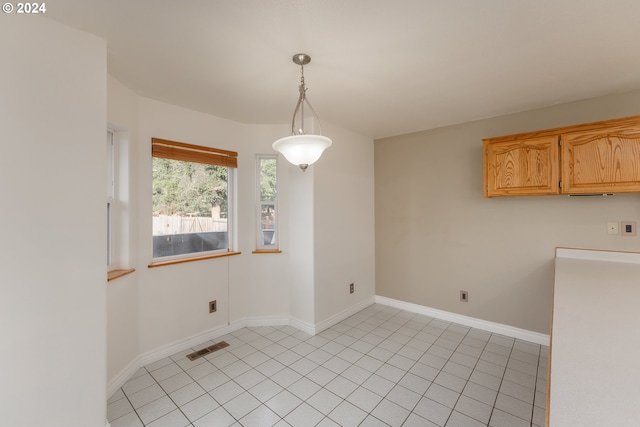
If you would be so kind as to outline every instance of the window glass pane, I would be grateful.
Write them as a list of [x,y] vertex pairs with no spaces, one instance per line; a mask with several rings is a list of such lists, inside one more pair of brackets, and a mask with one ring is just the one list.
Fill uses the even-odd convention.
[[115,196],[115,150],[114,137],[113,132],[107,130],[107,195],[108,199],[113,199]]
[[153,257],[155,258],[211,251],[227,250],[229,246],[228,184],[230,171],[227,167],[153,157]]
[[110,267],[112,263],[112,254],[111,256],[112,248],[112,240],[111,235],[112,237],[111,222],[111,203],[107,201],[107,216],[106,214],[107,220],[107,266]]
[[260,195],[261,201],[275,201],[277,196],[277,176],[276,172],[277,162],[276,158],[260,158]]
[[275,235],[277,228],[275,213],[276,213],[274,204],[261,204],[261,225],[262,241],[262,245],[267,246],[276,246],[276,235]]
[[115,195],[115,152],[113,132],[108,130],[107,133],[107,267],[111,267],[112,263],[112,246],[113,248],[112,239],[112,206]]
[[258,217],[257,232],[257,249],[278,249],[277,220],[277,157],[272,155],[258,155],[256,164],[257,168],[258,185],[257,198]]

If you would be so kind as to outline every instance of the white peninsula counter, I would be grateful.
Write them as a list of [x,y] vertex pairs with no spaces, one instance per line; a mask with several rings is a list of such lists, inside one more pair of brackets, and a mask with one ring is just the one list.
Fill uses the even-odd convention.
[[582,250],[557,248],[556,254],[555,276],[548,404],[549,427],[610,427],[640,426],[640,253]]

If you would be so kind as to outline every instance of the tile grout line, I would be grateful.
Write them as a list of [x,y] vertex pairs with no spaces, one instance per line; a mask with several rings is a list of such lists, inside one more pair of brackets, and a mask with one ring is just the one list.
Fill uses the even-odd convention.
[[537,366],[534,387],[534,392],[532,408],[531,417],[531,422],[529,426],[534,427],[534,416],[536,405],[536,400],[537,396],[536,396],[538,388],[538,376],[540,372],[540,365],[542,350],[542,346],[540,346],[538,352]]
[[[393,388],[386,393],[385,396],[382,396],[382,400],[376,404],[376,405],[369,414],[370,415],[377,419],[379,419],[372,414],[372,413],[382,402],[391,392],[395,386],[398,386],[400,382],[418,362],[419,358],[413,362],[413,364],[409,368],[405,370],[404,375],[395,383]],[[412,336],[410,338],[415,340],[415,336],[423,330],[435,319],[431,317],[431,320],[427,323],[418,331]],[[409,414],[404,418],[403,423],[404,424],[415,408],[418,405],[420,401],[419,399],[413,406],[411,410],[409,410]],[[424,356],[427,352],[429,348],[430,348],[435,344],[431,343],[427,343],[430,344],[428,348],[424,351],[422,355]],[[424,396],[427,391],[430,387],[432,383],[431,381],[431,384],[427,388],[423,394],[422,392],[421,398],[424,398]],[[408,344],[404,343],[400,349],[404,348]],[[401,325],[404,326],[410,321],[408,320]],[[399,351],[399,350],[394,353],[394,355],[398,355]],[[415,315],[410,318],[413,319],[418,315]],[[441,334],[437,336],[439,337],[442,335],[442,331]],[[401,328],[399,328],[394,332],[396,332]],[[383,423],[385,421],[379,420]],[[375,372],[371,374],[371,375],[375,374]],[[393,357],[394,356],[392,356],[389,360]]]
[[[466,380],[465,385],[460,393],[459,393],[453,408],[446,421],[445,424],[448,422],[451,417],[451,416],[455,410],[455,407],[463,394],[464,390],[470,381],[471,376],[475,370],[481,358],[482,353],[484,352],[493,334],[491,334],[488,339],[485,343],[482,349],[482,351],[478,357],[470,375]],[[466,334],[465,333],[465,337],[467,337],[469,333],[474,328],[469,328]],[[456,350],[459,348],[462,343],[462,341],[461,341],[456,348]],[[468,415],[463,414],[470,417],[468,418],[476,419]],[[490,416],[488,421],[487,426],[490,420]],[[452,355],[455,354],[455,349]],[[470,397],[468,397],[471,399],[476,400]],[[449,361],[451,357],[452,356],[447,360]],[[497,399],[497,395],[496,393],[496,397]],[[495,403],[494,401],[494,405],[495,407]]]
[[[451,351],[451,356],[450,354],[443,365],[439,370],[438,375],[442,372],[443,372],[443,369],[447,362],[451,361],[451,358],[455,352],[460,346],[465,338],[473,328],[468,328],[463,336],[462,340],[459,341],[455,349]],[[431,318],[431,320],[427,323],[419,330],[418,330],[411,336],[403,334],[402,335],[406,336],[412,339],[416,339],[415,337],[427,327],[431,323],[435,320],[436,321],[440,320],[439,319]],[[400,385],[400,381],[405,377],[414,366],[419,362],[420,358],[419,358],[415,360],[414,359],[413,363],[410,368],[406,369],[402,369],[403,370],[405,371],[404,375],[401,377],[399,381],[395,382],[394,387]],[[429,351],[428,350],[435,346],[440,347],[436,343],[437,339],[431,343],[427,343],[430,344],[428,348],[422,352],[422,357],[427,354],[431,354],[427,352]],[[441,336],[455,323],[449,322],[447,322],[448,324],[446,328],[442,329],[437,337],[437,338],[441,338],[446,339]],[[431,384],[427,388],[420,396],[422,398],[426,398],[430,400],[433,400],[426,396],[426,394],[433,384],[436,378],[437,378],[437,374],[435,378],[434,376],[434,381],[430,381]],[[394,331],[392,332],[395,333],[407,324],[410,320],[414,319],[417,315],[415,315],[408,319]],[[411,415],[417,406],[419,404],[420,400],[418,400],[404,420],[403,423],[407,421],[405,420]],[[370,413],[368,414],[378,419],[375,415],[372,414],[373,410],[377,407],[382,403],[382,399]],[[399,351],[403,348],[407,346],[405,342],[400,349],[394,353],[394,356],[399,354]],[[456,399],[456,404],[462,394],[462,390],[459,394],[454,390],[449,389],[450,390],[458,394],[458,399]],[[393,388],[383,396],[382,397],[383,401],[387,397]],[[399,368],[394,365],[390,364],[390,365],[399,369],[401,369],[402,368]],[[447,387],[441,385],[436,383],[436,384],[448,389]],[[469,382],[467,378],[465,385]],[[446,350],[450,350],[443,347],[440,348],[442,348]],[[458,378],[460,378],[453,374],[450,374]],[[448,422],[448,419],[451,415],[450,413],[447,419]],[[484,348],[488,342],[488,340],[485,344]],[[454,408],[451,408],[453,413]],[[396,402],[390,401],[394,404]],[[402,408],[407,409],[405,408],[401,406]],[[476,360],[476,364],[477,366],[477,362]],[[390,320],[389,318],[387,321]],[[383,362],[386,363],[388,362]],[[457,362],[452,362],[455,363]],[[429,366],[431,365],[426,365]],[[435,402],[438,403],[440,402]],[[455,408],[455,403],[454,406]]]
[[[448,362],[451,361],[451,358],[455,352],[460,346],[465,337],[466,337],[471,330],[473,328],[468,328],[462,339],[458,344],[455,349],[456,350],[452,350],[451,354],[446,360],[442,367],[434,378],[434,379],[429,386],[422,395],[421,397],[424,398],[431,400],[433,400],[426,396],[426,394],[433,385],[435,381],[440,374],[441,373]],[[439,338],[441,338],[445,331],[449,329],[453,323],[449,321],[449,325],[444,329],[442,331],[438,337]],[[428,350],[432,348],[434,346],[438,346],[435,344],[437,341],[437,340],[433,342],[428,349],[424,351],[423,355],[424,357],[424,354],[427,354]],[[455,404],[454,404],[452,409],[451,407],[451,412],[447,418],[447,419],[445,422],[445,426],[454,410],[455,406]],[[414,406],[411,412],[413,413],[413,412],[419,403],[421,401],[418,401]],[[462,390],[458,395],[458,397],[456,400],[456,404],[462,394]],[[419,362],[417,361],[416,361],[413,366]],[[441,385],[439,384],[435,383],[438,385]],[[444,387],[447,388],[448,390],[448,387]],[[453,390],[452,390],[452,391],[456,392]]]
[[[353,326],[349,326],[349,330],[348,328],[346,332],[341,332],[334,330],[333,328],[334,332],[341,334],[336,337],[328,341],[331,342],[336,342],[336,344],[338,344],[342,346],[346,349],[351,348],[355,343],[359,342],[363,342],[370,345],[374,345],[369,343],[368,343],[359,338],[354,337],[347,334],[347,332],[353,329],[358,329],[364,332],[366,332],[367,335],[372,333],[373,332],[368,332],[362,329],[358,328],[358,325],[360,325],[368,322],[365,320],[361,320],[357,325]],[[332,354],[332,358],[336,357],[348,363],[352,366],[356,366],[357,362],[362,359],[365,355],[368,355],[373,358],[383,363],[383,365],[387,363],[386,361],[383,361],[373,356],[370,356],[369,353],[373,350],[370,350],[370,351],[366,353],[362,353],[362,356],[355,361],[353,362],[347,361],[349,360],[344,359],[337,354],[341,353],[339,352],[335,354]],[[347,346],[335,341],[338,338],[345,335],[346,335],[354,339],[355,340],[351,345]],[[381,397],[382,399],[372,410],[367,412],[363,410],[363,409],[356,406],[358,409],[362,410],[368,415],[366,416],[371,416],[377,419],[379,419],[373,415],[372,412],[386,397],[390,391],[385,394],[384,396],[380,396],[380,395],[370,390],[365,387],[367,390]],[[362,385],[366,380],[361,384],[357,384],[355,383],[358,387],[343,399],[341,396],[336,396],[340,398],[341,400],[339,404],[335,406],[334,410],[341,404],[345,402],[350,403],[348,404],[354,405],[346,399],[350,396],[356,391],[360,388],[364,386]],[[334,371],[329,370],[334,373],[336,373],[336,378],[337,377],[341,377],[348,381],[353,382],[348,378],[342,376],[342,373],[350,368],[348,368],[341,372],[341,373],[337,373]],[[326,383],[324,386],[320,386],[320,385],[314,382],[314,383],[318,385],[323,389],[332,394],[335,395],[332,391],[326,388]],[[377,371],[376,372],[372,372],[365,369],[369,374],[367,378],[368,379],[372,377]],[[333,421],[334,420],[328,416],[330,415],[324,415],[323,413],[323,419],[327,418]],[[392,335],[391,334],[386,337],[387,338],[380,336],[377,337],[384,338],[382,342],[388,339],[388,337]],[[381,325],[374,325],[370,323],[369,322],[370,325],[375,326],[376,329],[381,327],[379,326]],[[367,320],[372,318],[376,316],[374,315],[367,317]],[[389,331],[393,333],[398,331],[399,327],[394,331]],[[389,320],[389,319],[384,320],[384,322],[390,321]],[[313,382],[313,380],[308,378],[309,380]],[[394,385],[398,385],[397,381]],[[383,379],[387,380],[386,378],[382,377]],[[396,352],[395,351],[394,355],[398,353]],[[306,375],[302,376],[306,378]],[[403,325],[407,323],[406,321]],[[322,366],[324,365],[320,365],[318,366]],[[317,411],[321,413],[323,412]],[[317,410],[316,408],[313,409]],[[382,420],[379,421],[383,422]],[[382,328],[385,329],[387,328]],[[353,350],[356,351],[358,350]],[[329,368],[324,368],[327,369]]]
[[[230,377],[230,380],[234,382],[235,383],[247,393],[261,403],[258,407],[259,407],[263,405],[268,408],[268,409],[279,417],[279,421],[277,422],[284,421],[284,417],[288,415],[300,406],[304,401],[295,407],[284,416],[281,416],[270,408],[266,403],[266,402],[261,401],[257,396],[255,396],[247,389],[240,384],[235,381],[235,379]],[[277,331],[279,331],[287,336],[275,341],[272,339],[266,337],[266,335],[261,335],[261,337],[270,340],[273,344],[277,344],[277,343],[286,339],[293,336],[293,334],[291,334],[281,331],[287,326],[285,326],[278,328],[273,328]],[[277,363],[278,361],[274,358],[278,356],[272,357],[253,346],[249,343],[241,339],[239,335],[238,337],[234,336],[236,338],[242,341],[253,348],[256,349],[256,352],[260,352],[266,356],[271,360],[276,360]],[[274,375],[282,371],[288,367],[286,365],[285,367],[275,372],[267,377],[265,374],[266,379],[257,384],[259,384],[265,381]],[[292,351],[291,348],[286,347],[282,347],[287,349],[286,350],[278,354],[279,355],[287,351]],[[237,423],[241,424],[240,420],[235,418],[236,417],[231,414],[230,414]],[[287,388],[281,386],[277,382],[273,381],[279,386],[283,388],[283,391],[287,391]],[[271,397],[272,398],[278,395],[278,394],[282,393],[282,391]],[[244,415],[243,417],[247,415],[253,411],[250,411],[250,412]],[[224,409],[224,405],[220,405]],[[256,369],[253,367],[251,367],[251,369]],[[266,363],[268,360],[264,362],[262,363]],[[232,398],[229,402],[233,400]],[[239,358],[239,360],[243,360],[241,359]],[[262,364],[258,365],[259,366]],[[229,365],[224,365],[227,366]]]
[[[178,405],[163,386],[156,379],[148,370],[149,375],[153,378],[156,383],[163,391],[168,398],[172,402],[188,421],[191,426],[193,423],[187,415],[182,409],[182,405]],[[178,366],[189,378],[193,379],[184,369],[184,368],[177,363],[171,356],[168,356],[172,363]],[[156,419],[151,421],[152,423],[160,419],[174,411],[171,411],[167,413]],[[176,374],[171,376],[165,379],[168,379],[180,374],[181,373]],[[148,425],[143,422],[143,426]],[[193,351],[193,347],[189,349]],[[161,399],[161,397],[153,401]],[[168,364],[164,366],[170,366]],[[157,369],[162,369],[161,367]],[[220,404],[217,401],[215,402]],[[136,411],[137,414],[137,408]],[[183,387],[179,388],[180,389]],[[178,390],[173,390],[176,391]],[[196,399],[191,399],[194,400]]]
[[[524,419],[520,416],[498,408],[497,409],[526,422],[531,426],[533,425],[533,413],[535,410],[535,393],[537,389],[538,374],[539,372],[540,355],[544,346],[540,345],[536,345],[538,354],[537,356],[536,373],[534,376],[533,397],[531,417],[530,420]],[[510,369],[521,374],[531,376],[531,375],[513,368],[508,367],[509,363],[512,359],[512,355],[515,348],[515,344],[519,341],[515,339],[507,360],[507,364],[503,375],[496,399],[493,406],[492,415],[495,409],[496,409],[495,404],[499,395],[508,369]],[[524,403],[529,404],[526,400],[523,400],[519,397],[513,396],[509,394],[503,393],[510,398]],[[512,383],[518,386],[525,388],[530,388],[520,383],[514,382]],[[531,365],[531,364],[525,361],[521,361],[522,362]],[[519,359],[514,359],[512,360],[520,361]],[[527,354],[533,354],[532,352]]]
[[[133,410],[133,411],[136,415],[136,416],[140,421],[143,426],[145,425],[138,413],[136,409],[130,399],[128,395],[124,390],[125,389],[121,388],[123,394],[131,406]],[[148,374],[150,373],[143,367],[147,373]],[[124,416],[128,414],[123,415]],[[112,420],[108,421],[111,422],[111,421]],[[123,417],[118,417],[121,418]]]
[[[345,349],[351,348],[353,344],[361,341],[366,343],[366,341],[362,341],[363,340],[362,339],[354,337],[351,336],[346,334],[346,332],[351,330],[352,329],[358,329],[364,332],[366,332],[367,335],[372,333],[373,332],[368,332],[362,329],[359,329],[356,324],[356,326],[349,326],[348,330],[344,332],[340,332],[333,330],[337,333],[341,334],[333,339],[329,340],[329,342],[335,342],[340,345],[345,347]],[[335,341],[338,338],[345,335],[346,335],[356,340],[352,344],[352,345],[348,346],[344,346],[344,345]],[[358,386],[355,390],[350,393],[344,398],[340,396],[338,396],[341,400],[339,404],[335,406],[333,410],[330,413],[343,403],[345,402],[351,405],[354,405],[346,399],[356,392],[355,391],[364,386],[362,385],[366,380],[361,384],[357,384]],[[347,361],[349,360],[344,359],[337,354],[341,353],[339,352],[335,354],[332,354],[332,358],[336,357],[348,363],[352,366],[356,366],[356,363],[371,352],[371,349],[369,352],[365,353],[359,358],[355,361],[353,362]],[[346,380],[353,382],[348,378],[342,376],[341,374],[345,372],[348,368],[339,373],[336,373],[336,378],[337,377],[341,377],[345,379]],[[332,381],[330,381],[323,386],[320,386],[321,388],[334,395],[336,394],[332,392],[332,391],[324,387]],[[371,410],[371,411],[367,412],[366,411],[367,416],[373,416],[371,412],[377,407],[379,403]],[[367,379],[371,378],[375,373],[375,372],[366,371],[370,374],[367,377]],[[323,419],[327,418],[332,421],[334,420],[328,416],[330,415],[324,415],[323,413]],[[383,364],[387,362],[385,362],[372,356],[369,356],[383,363]],[[364,323],[368,323],[364,320],[358,323],[358,325],[360,325]],[[375,325],[369,324],[376,327],[376,329],[380,327],[380,325]],[[378,394],[368,389],[367,390],[379,396]],[[365,411],[363,409],[356,406],[358,409],[363,410],[364,413]],[[369,316],[368,319],[369,319],[375,316]],[[335,373],[335,372],[329,369],[331,372]],[[328,329],[332,329],[334,327],[332,327]],[[383,341],[387,339],[385,337]],[[380,396],[383,398],[384,400],[384,396]],[[320,365],[318,366],[322,366],[324,365]],[[322,420],[318,423],[322,422]],[[314,380],[309,379],[312,381]],[[386,319],[385,322],[387,321]],[[382,338],[384,337],[379,337]],[[374,344],[369,344],[372,345]],[[327,369],[329,368],[324,368]],[[367,418],[366,416],[365,419]]]
[[[504,377],[506,374],[509,361],[513,352],[513,348],[515,344],[515,338],[514,341],[509,351],[509,354],[507,358],[507,363],[504,368],[504,369],[496,395],[492,408],[488,424],[488,427],[491,423],[491,420],[493,416],[493,414],[496,408],[495,406],[498,398],[500,394],[500,390],[504,381]],[[492,332],[492,338],[494,334]]]
[[[170,362],[165,366],[172,364],[178,365],[179,371],[162,381],[184,373],[191,381],[175,390],[172,393],[195,383],[205,391],[201,396],[207,395],[213,398],[216,404],[230,415],[235,422],[241,425],[243,424],[224,407],[230,402],[246,393],[258,402],[258,406],[239,418],[243,418],[262,406],[271,411],[277,418],[276,423],[287,422],[285,418],[305,404],[321,415],[319,424],[326,420],[335,421],[328,415],[345,402],[356,407],[364,413],[363,423],[371,416],[370,422],[374,419],[386,424],[386,422],[375,416],[374,412],[385,400],[409,412],[399,424],[404,424],[413,414],[417,417],[423,418],[414,411],[423,399],[433,400],[426,395],[435,384],[456,394],[454,403],[446,419],[445,424],[450,421],[456,406],[460,400],[468,384],[472,382],[470,378],[476,370],[484,354],[490,353],[497,354],[487,348],[492,339],[501,335],[484,331],[488,334],[488,338],[478,336],[477,338],[471,335],[475,328],[431,317],[413,313],[409,316],[404,310],[388,310],[384,308],[375,310],[364,310],[355,314],[326,330],[332,332],[322,336],[324,331],[316,335],[297,335],[301,332],[291,328],[287,325],[279,327],[270,327],[268,334],[256,332],[255,328],[245,328],[249,332],[235,334],[232,332],[225,335],[236,342],[236,348],[246,345],[253,351],[241,357],[235,355],[233,350],[224,350],[236,359],[220,368],[205,356],[205,362],[227,376],[242,392],[224,404],[220,404],[210,393],[220,385],[208,392],[187,370],[199,365],[187,366],[177,363],[182,361],[183,357],[178,360],[173,359],[174,355],[167,358]],[[249,390],[269,379],[275,382],[281,390],[267,400],[271,399],[284,391],[288,391],[301,401],[282,416],[275,412],[264,402]],[[434,374],[432,382],[420,375],[412,374],[424,381],[428,381],[428,385],[424,391],[420,393],[404,385],[400,384],[420,361],[422,357],[429,354],[442,360],[442,365],[439,369],[424,362],[425,366],[438,371]],[[509,364],[516,348],[517,340],[509,338],[510,346],[504,346],[499,342],[493,343],[509,349],[504,366],[486,360],[485,362],[500,366],[503,370],[486,426],[490,424],[496,408],[495,406],[506,377]],[[339,398],[338,403],[326,414],[307,401],[322,390]],[[408,408],[388,398],[391,392],[399,386],[419,396],[412,408]],[[348,400],[360,388],[376,395],[380,400],[369,410],[365,410],[357,404]],[[174,399],[152,374],[162,366],[150,372],[145,366],[143,371],[148,374],[164,393],[161,397],[145,404],[145,406],[167,396],[189,423],[189,427],[195,425],[184,412],[183,406],[199,398],[199,396],[186,402],[182,405],[178,405]],[[303,379],[309,381],[319,388],[303,400],[289,390],[290,387]],[[538,388],[539,390],[538,378],[541,368],[543,346],[537,346],[537,363],[534,380],[532,408],[529,421],[530,426],[534,426],[535,401]],[[353,383],[355,388],[343,397],[337,395],[326,386],[337,378]],[[288,367],[300,377],[287,387],[283,387],[271,378]],[[435,382],[443,371],[464,383],[460,392]],[[377,390],[385,395],[381,395],[362,385],[375,375],[391,383],[390,388],[386,391],[387,386]],[[263,379],[247,388],[236,381],[239,377],[250,371],[254,371],[262,375]],[[335,376],[329,381],[323,385],[313,380],[309,375],[320,367],[327,369]],[[314,360],[309,357],[312,352],[321,351],[329,342],[341,346],[337,351],[325,351],[330,358],[320,363],[315,361],[325,359],[320,355]],[[268,376],[256,368],[272,360],[285,366]],[[466,378],[444,370],[448,363],[454,363],[472,371]],[[467,338],[474,338],[480,341],[481,347],[477,347],[471,344],[466,344],[470,350],[474,348],[473,354],[479,351],[477,357],[459,351]],[[240,361],[245,363],[249,369],[242,371],[240,365],[232,371],[242,372],[232,377],[224,373],[224,368]],[[262,351],[273,344],[280,345],[284,350],[274,356]],[[366,369],[358,364],[366,355],[376,361],[376,365],[371,365]],[[287,352],[291,353],[290,361],[295,354],[295,361],[288,364],[279,361],[277,357]],[[299,366],[300,371],[290,366],[300,361],[313,363],[313,369],[307,372],[307,366]],[[327,363],[334,358],[340,360],[337,368],[342,370],[338,372],[326,367]],[[121,388],[123,395],[131,406],[138,419],[142,422],[138,410],[134,407],[127,393]],[[359,367],[363,372],[353,372],[356,376],[352,379],[344,375],[346,371],[353,367]],[[463,360],[459,363],[451,359],[457,354],[469,357],[476,360]],[[378,373],[385,366],[393,369],[387,377]],[[245,362],[246,357],[256,354],[260,356],[251,363]],[[428,339],[434,338],[431,342],[422,340],[419,335],[423,333],[429,335]],[[153,423],[174,412],[174,408],[167,413],[151,421]],[[372,353],[377,349],[384,350],[389,353],[388,358],[385,353],[381,352],[375,357]],[[438,347],[443,351],[438,353],[427,353],[432,349]],[[310,342],[317,337],[321,338],[327,342]],[[460,330],[451,330],[456,326],[464,327],[464,333]],[[441,339],[452,343],[441,342],[446,346],[435,344]],[[304,343],[308,348],[293,349]],[[474,401],[487,404],[483,401],[478,401],[473,397],[465,396]],[[529,388],[518,381],[514,384],[523,387]],[[479,383],[473,382],[473,384],[493,390]],[[343,361],[348,368],[342,369],[340,365]],[[270,338],[266,336],[276,332],[280,333]],[[254,381],[249,379],[243,383],[248,385]],[[358,353],[342,354],[346,350]],[[464,371],[459,372],[452,364],[452,369],[459,374]],[[454,337],[442,336],[450,332]],[[206,416],[214,411],[209,411],[198,419]],[[462,412],[467,417],[479,421],[475,418]],[[444,349],[450,353],[444,358]],[[266,359],[254,366],[262,357]],[[255,340],[265,340],[258,345]],[[280,344],[283,340],[290,340],[285,344]],[[416,347],[408,344],[416,341]],[[394,356],[398,358],[394,362],[390,363]],[[465,364],[473,361],[473,367]],[[522,371],[515,369],[519,373],[530,375]],[[450,386],[458,388],[454,381]],[[492,376],[493,374],[481,371],[477,371]],[[371,340],[366,340],[367,336],[371,336]],[[374,371],[369,371],[378,364]],[[509,394],[511,398],[520,399]],[[523,359],[522,363],[530,363]],[[431,360],[436,363],[441,364],[436,360]],[[150,385],[139,392],[154,385]],[[431,329],[425,331],[430,325]]]

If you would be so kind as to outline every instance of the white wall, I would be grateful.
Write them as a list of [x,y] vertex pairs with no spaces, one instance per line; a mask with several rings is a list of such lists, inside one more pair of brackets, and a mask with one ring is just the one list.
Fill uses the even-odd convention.
[[283,159],[288,172],[288,177],[290,181],[290,204],[289,208],[290,216],[288,226],[290,234],[289,254],[290,288],[291,301],[290,312],[292,317],[299,323],[298,327],[308,331],[313,330],[315,321],[315,305],[314,290],[315,282],[314,225],[314,188],[315,166],[311,166],[304,173],[299,167],[290,164]]
[[[337,128],[331,129],[334,145],[317,164],[304,173],[281,158],[279,164],[279,194],[281,254],[251,254],[255,247],[255,154],[272,154],[271,142],[287,132],[287,126],[245,125],[148,99],[139,100],[138,183],[138,215],[140,310],[140,336],[142,353],[203,331],[245,319],[292,319],[310,327],[374,297],[373,145],[371,140]],[[239,152],[238,185],[238,249],[243,253],[237,256],[150,269],[143,266],[151,261],[150,228],[150,209],[151,163],[150,140],[155,137],[232,150]],[[207,302],[212,299],[218,300],[218,312],[212,316],[207,310]],[[358,282],[356,295],[348,295],[348,284]]]
[[287,126],[243,125],[243,142],[238,141],[240,164],[238,183],[241,190],[238,209],[240,213],[240,225],[239,244],[244,256],[232,258],[231,280],[236,284],[231,290],[233,312],[231,317],[235,321],[242,319],[262,319],[276,322],[289,319],[290,311],[290,300],[289,283],[290,277],[289,262],[292,252],[290,245],[290,221],[289,202],[292,198],[289,185],[288,164],[282,156],[278,160],[278,199],[279,243],[283,252],[279,254],[251,254],[256,247],[256,235],[254,231],[256,222],[256,195],[255,154],[276,154],[271,147],[271,143],[287,132]]
[[[146,352],[215,327],[226,325],[230,317],[229,295],[230,291],[229,268],[230,258],[226,257],[148,269],[147,265],[152,262],[151,227],[151,191],[152,186],[151,161],[151,141],[153,137],[236,151],[238,138],[242,133],[242,128],[239,124],[144,98],[139,99],[139,132],[137,169],[139,214],[137,219],[138,229],[140,269],[139,274],[140,297],[139,301],[141,352]],[[208,313],[208,301],[217,299],[217,312],[213,314]]]
[[[107,117],[109,126],[117,132],[120,154],[119,158],[122,171],[119,175],[118,201],[121,214],[119,234],[117,252],[118,268],[135,268],[139,271],[143,266],[138,263],[137,207],[137,159],[138,137],[138,95],[109,75],[107,83]],[[134,273],[111,281],[107,284],[107,378],[112,379],[139,356],[139,300],[138,273]]]
[[[350,308],[373,300],[375,293],[375,247],[373,143],[370,139],[337,127],[326,125],[324,131],[333,139],[333,145],[324,153],[322,158],[314,166],[314,206],[313,217],[315,266],[315,322],[320,323]],[[349,294],[349,283],[354,283],[355,293]]]
[[[172,342],[246,318],[262,317],[289,318],[287,253],[262,255],[251,254],[255,247],[255,154],[273,154],[270,145],[280,128],[271,126],[259,127],[241,124],[152,100],[140,98],[140,132],[138,152],[138,221],[139,255],[141,267],[139,274],[140,298],[140,328],[141,352],[145,353]],[[239,155],[237,183],[238,201],[238,247],[241,255],[149,269],[145,266],[152,261],[151,232],[151,156],[150,141],[153,137],[237,151]],[[207,302],[216,299],[219,307],[215,314],[209,314]],[[286,216],[286,192],[279,206]],[[281,182],[286,188],[286,176]]]
[[[547,334],[550,326],[554,251],[557,246],[617,250],[640,251],[640,237],[609,236],[606,232],[606,222],[630,220],[640,222],[640,198],[638,194],[625,194],[604,198],[553,196],[496,198],[488,199],[482,196],[483,173],[482,138],[550,128],[640,114],[640,91],[566,104],[380,140],[375,142],[376,208],[376,289],[378,295]],[[469,291],[469,303],[459,302],[459,290]]]
[[[256,247],[256,192],[255,155],[273,153],[271,143],[289,131],[287,125],[250,125],[238,123],[138,96],[111,77],[109,83],[109,122],[131,130],[132,211],[133,251],[130,267],[137,268],[134,273],[109,283],[109,379],[113,380],[137,362],[151,358],[159,350],[237,323],[262,324],[292,324],[306,330],[348,312],[350,308],[374,299],[373,144],[371,140],[338,128],[331,129],[334,145],[317,164],[304,173],[281,157],[279,161],[279,225],[281,254],[253,254]],[[237,249],[241,255],[153,268],[147,268],[152,259],[151,230],[151,141],[154,137],[237,151],[239,155],[237,175],[238,221]],[[218,302],[218,313],[209,314],[207,302],[214,299]],[[349,295],[347,285],[356,282],[356,294]],[[319,213],[323,218],[316,222]]]
[[0,334],[2,338],[0,391],[1,423],[8,426],[104,427],[106,418],[106,237],[105,192],[106,44],[95,37],[38,17],[14,15],[2,16],[0,54],[4,65],[0,69],[0,126],[3,138],[0,165],[3,241],[0,251]]

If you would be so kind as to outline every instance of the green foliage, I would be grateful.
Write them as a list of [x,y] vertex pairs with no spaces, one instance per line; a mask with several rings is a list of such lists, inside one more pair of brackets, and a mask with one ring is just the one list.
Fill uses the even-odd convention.
[[276,173],[277,162],[276,158],[262,158],[260,161],[260,168],[261,172],[260,181],[261,201],[275,201],[277,196],[277,171]]
[[228,168],[219,166],[173,160],[153,157],[153,212],[157,214],[187,216],[211,216],[211,207],[220,206],[221,217],[226,217],[227,210]]

